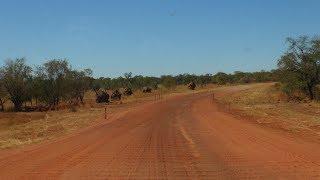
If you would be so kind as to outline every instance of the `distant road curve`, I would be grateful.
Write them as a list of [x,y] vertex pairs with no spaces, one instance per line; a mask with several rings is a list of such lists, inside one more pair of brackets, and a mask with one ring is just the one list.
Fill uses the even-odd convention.
[[162,178],[199,179],[275,179],[279,178],[292,179],[320,179],[320,144],[291,137],[285,133],[260,126],[245,120],[237,119],[230,115],[220,111],[211,99],[212,95],[208,93],[200,93],[192,95],[182,95],[151,103],[144,104],[109,122],[102,123],[68,137],[55,141],[13,150],[6,150],[0,151],[0,179],[84,179],[149,179]]

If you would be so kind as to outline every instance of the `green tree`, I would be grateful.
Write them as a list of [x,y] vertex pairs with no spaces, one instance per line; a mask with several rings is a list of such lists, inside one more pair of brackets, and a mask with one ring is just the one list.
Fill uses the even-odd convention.
[[28,79],[30,79],[32,70],[32,68],[27,65],[26,66],[25,59],[23,58],[18,59],[14,60],[10,60],[6,61],[4,66],[1,71],[1,75],[4,88],[5,88],[6,92],[8,92],[10,100],[11,100],[14,105],[15,112],[16,111],[21,111],[23,103],[27,100],[28,83]]
[[232,77],[231,75],[221,72],[219,72],[213,76],[214,83],[215,82],[218,84],[223,85],[228,83],[232,83],[233,82]]
[[5,88],[3,82],[3,77],[0,77],[0,111],[4,111],[4,105],[6,101],[7,101],[9,97],[8,93]]
[[83,99],[84,99],[85,92],[89,90],[90,88],[90,82],[92,74],[92,70],[90,69],[86,69],[82,71],[73,70],[69,71],[67,75],[66,82],[68,85],[68,89],[65,93],[67,94],[67,98],[66,99],[70,100],[74,100],[78,102],[84,103]]
[[302,90],[312,101],[315,97],[315,93],[317,84],[319,84],[320,80],[320,38],[309,39],[311,38],[304,36],[296,39],[288,38],[287,40],[289,47],[286,53],[279,59],[278,64],[279,69],[281,72],[281,81],[289,91],[287,92],[292,92],[295,90]]
[[176,81],[174,77],[169,75],[165,76],[161,76],[161,84],[165,87],[169,89],[172,89],[176,87]]
[[53,59],[43,64],[42,66],[38,67],[37,76],[41,81],[41,88],[42,86],[41,95],[41,100],[50,106],[56,107],[62,99],[68,96],[68,91],[67,76],[69,72],[70,74],[71,69],[67,60],[55,59]]
[[94,80],[94,82],[92,84],[91,88],[97,95],[102,86],[101,83],[102,82],[98,79]]

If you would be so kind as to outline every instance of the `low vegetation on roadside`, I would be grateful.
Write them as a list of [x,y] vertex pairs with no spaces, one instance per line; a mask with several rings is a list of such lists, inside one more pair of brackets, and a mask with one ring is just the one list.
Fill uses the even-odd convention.
[[[35,68],[30,67],[24,58],[12,60],[7,60],[2,68],[0,68],[0,111],[42,111],[70,108],[71,110],[75,110],[75,107],[85,104],[84,99],[85,93],[92,90],[98,95],[98,91],[102,90],[109,93],[110,98],[118,100],[122,98],[118,92],[125,93],[125,90],[136,91],[145,89],[156,90],[160,88],[163,90],[173,90],[179,85],[187,85],[194,82],[195,87],[203,87],[209,84],[217,84],[221,85],[239,83],[261,82],[276,81],[276,71],[246,72],[237,71],[232,74],[228,74],[220,72],[215,74],[196,75],[192,74],[182,74],[174,76],[170,75],[166,75],[159,77],[153,77],[137,75],[133,77],[132,73],[125,73],[123,77],[111,78],[99,77],[101,78],[93,78],[91,69],[78,70],[72,69],[67,60],[63,59],[56,59],[50,60]],[[113,93],[117,93],[117,98],[112,98]],[[132,93],[123,94],[129,96],[133,94]]]
[[9,100],[13,106],[13,111],[34,111],[38,110],[40,111],[52,109],[57,109],[63,101],[66,106],[72,106],[80,103],[84,104],[84,93],[90,89],[92,71],[89,69],[79,70],[75,70],[71,68],[67,60],[56,60],[56,59],[48,61],[42,65],[34,68],[26,64],[26,60],[24,58],[20,59],[12,60],[7,60],[4,66],[0,70],[0,87],[1,110],[5,111],[5,102]]
[[[217,99],[217,101],[221,103],[224,109],[230,112],[253,120],[261,124],[286,130],[286,131],[300,133],[307,133],[319,136],[320,134],[320,103],[313,101],[293,101],[289,100],[287,95],[283,92],[277,83],[264,83],[260,84],[255,84],[244,87],[235,86],[228,88],[229,90],[233,88],[238,90],[231,91],[224,96]],[[219,90],[219,88],[215,91],[226,91],[226,89]]]
[[226,96],[219,100],[223,104],[229,106],[240,114],[252,117],[260,123],[263,123],[278,127],[292,131],[304,132],[320,135],[320,55],[320,38],[318,37],[311,38],[306,36],[303,36],[296,39],[292,38],[287,38],[288,49],[278,61],[278,68],[275,74],[278,82],[269,84],[264,84],[245,89]]
[[70,132],[75,129],[88,125],[103,113],[105,105],[124,104],[148,100],[153,100],[163,95],[168,95],[178,93],[191,93],[211,90],[218,86],[226,86],[230,90],[231,85],[258,83],[253,86],[238,86],[244,89],[217,100],[224,104],[229,104],[232,108],[245,115],[255,117],[258,122],[275,125],[286,129],[299,131],[303,129],[316,133],[320,132],[320,104],[317,102],[320,98],[320,38],[315,38],[302,37],[297,39],[288,38],[289,47],[287,51],[278,61],[278,69],[269,71],[249,72],[236,71],[230,74],[221,72],[214,74],[197,75],[193,74],[165,75],[159,77],[136,75],[126,73],[120,77],[112,78],[104,77],[94,78],[91,69],[76,70],[72,68],[66,59],[55,59],[47,61],[41,65],[34,68],[28,65],[24,58],[6,61],[3,67],[0,67],[0,148],[9,147],[36,142]]

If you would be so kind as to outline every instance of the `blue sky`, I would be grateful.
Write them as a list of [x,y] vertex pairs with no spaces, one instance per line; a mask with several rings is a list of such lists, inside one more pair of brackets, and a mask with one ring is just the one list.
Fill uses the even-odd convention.
[[36,0],[0,0],[0,66],[8,58],[26,57],[29,65],[38,65],[51,58],[68,58],[73,68],[93,68],[95,77],[104,76],[118,76],[126,72],[133,72],[133,74],[153,75],[186,73],[215,73],[219,71],[232,72],[237,70],[246,71],[269,70],[276,67],[276,61],[286,48],[285,38],[303,35],[318,35],[320,28],[320,1],[316,0],[220,0],[104,0],[56,0],[52,1]]

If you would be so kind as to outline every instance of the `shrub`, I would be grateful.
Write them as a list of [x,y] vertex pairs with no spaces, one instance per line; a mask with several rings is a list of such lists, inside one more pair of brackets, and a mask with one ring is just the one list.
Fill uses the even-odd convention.
[[320,57],[320,38],[311,39],[305,36],[296,39],[288,38],[287,41],[289,43],[289,47],[286,53],[278,60],[278,64],[279,70],[281,74],[280,79],[284,86],[284,90],[289,96],[296,92],[302,92],[306,95],[312,100],[315,99],[315,95],[316,87],[320,82],[320,65],[319,61]]

